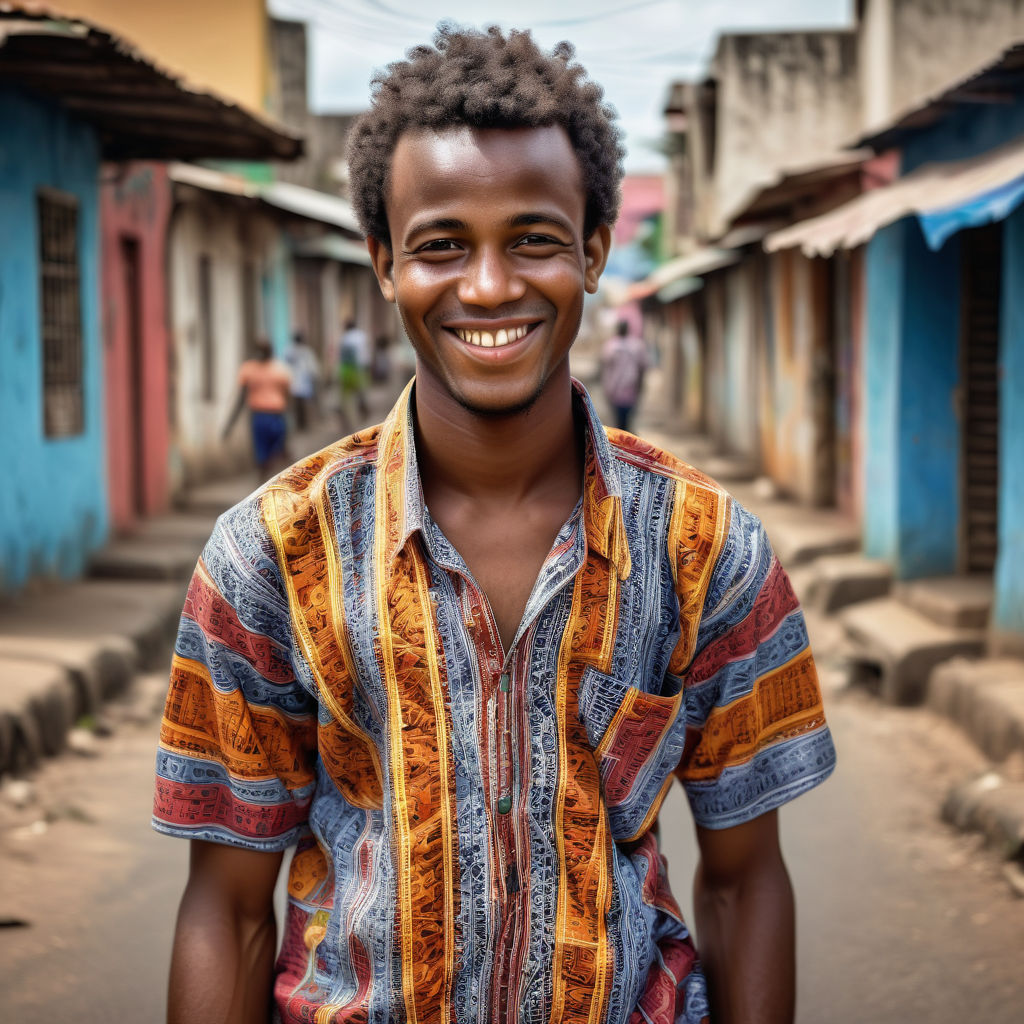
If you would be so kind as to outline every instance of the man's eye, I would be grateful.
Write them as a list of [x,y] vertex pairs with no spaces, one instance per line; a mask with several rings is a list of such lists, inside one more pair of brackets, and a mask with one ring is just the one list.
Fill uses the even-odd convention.
[[553,237],[537,233],[531,233],[523,236],[520,240],[518,244],[523,245],[555,245],[562,246],[564,243]]
[[426,242],[416,250],[422,252],[446,252],[457,250],[457,245],[453,240],[447,239],[437,239]]

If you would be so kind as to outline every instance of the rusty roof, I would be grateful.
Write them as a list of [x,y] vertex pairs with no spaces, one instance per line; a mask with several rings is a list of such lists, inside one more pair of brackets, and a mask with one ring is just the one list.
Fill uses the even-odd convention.
[[161,66],[117,34],[78,17],[68,17],[55,10],[32,5],[0,2],[0,80],[50,98],[72,113],[95,126],[105,159],[293,159],[302,155],[302,138],[275,122],[209,90],[190,85],[181,76]]
[[1018,41],[1003,51],[998,58],[951,86],[899,114],[888,124],[863,135],[853,142],[851,146],[866,146],[878,151],[898,147],[908,135],[936,123],[957,107],[972,104],[996,104],[1009,102],[1018,97],[1024,84],[1024,41]]

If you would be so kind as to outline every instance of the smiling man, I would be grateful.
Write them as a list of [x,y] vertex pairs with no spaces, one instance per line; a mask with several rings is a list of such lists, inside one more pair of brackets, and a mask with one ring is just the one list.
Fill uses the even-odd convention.
[[[567,363],[587,293],[597,291],[615,217],[622,156],[612,114],[564,44],[548,55],[525,33],[444,31],[378,78],[372,108],[353,129],[351,186],[383,295],[397,304],[417,357],[417,375],[383,425],[345,439],[289,469],[220,519],[187,592],[157,762],[156,827],[194,840],[171,966],[170,1021],[386,1021],[586,1024],[791,1021],[794,1008],[793,896],[778,844],[776,808],[826,778],[835,759],[800,610],[759,523],[705,475],[628,434],[604,429]],[[700,956],[671,894],[657,836],[657,815],[673,776],[687,789],[702,856],[694,887]],[[295,843],[283,940],[276,960],[272,897],[284,849]]]

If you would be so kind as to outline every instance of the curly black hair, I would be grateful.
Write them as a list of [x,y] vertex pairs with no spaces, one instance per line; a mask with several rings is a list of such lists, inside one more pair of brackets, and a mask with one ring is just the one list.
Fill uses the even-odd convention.
[[588,78],[585,69],[573,60],[576,50],[567,42],[558,43],[549,54],[538,46],[529,31],[511,30],[506,37],[496,25],[481,31],[444,24],[438,28],[433,46],[422,45],[409,49],[406,60],[393,63],[371,80],[371,108],[357,119],[350,132],[348,146],[349,184],[354,207],[364,233],[391,247],[385,204],[391,158],[400,136],[409,129],[486,128],[512,128],[560,125],[566,130],[581,167],[586,197],[584,232],[588,237],[599,224],[613,225],[618,212],[624,151],[614,109],[602,101],[603,89]]

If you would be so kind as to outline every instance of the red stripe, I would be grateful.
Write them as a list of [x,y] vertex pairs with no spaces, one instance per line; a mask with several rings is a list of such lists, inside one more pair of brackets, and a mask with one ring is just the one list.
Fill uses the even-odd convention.
[[267,637],[247,630],[241,623],[234,609],[226,599],[197,573],[193,577],[189,586],[184,605],[184,614],[197,623],[207,636],[241,655],[269,682],[286,683],[292,681],[294,676],[290,665],[282,656],[279,650]]
[[210,825],[219,825],[241,836],[256,839],[270,839],[284,834],[307,819],[308,800],[275,805],[262,805],[250,804],[236,798],[228,787],[222,784],[190,785],[171,781],[158,777],[156,781],[154,805],[154,816],[166,824],[177,827],[194,828]]
[[750,611],[744,620],[736,625],[723,636],[703,650],[694,661],[687,676],[686,685],[692,686],[712,678],[723,666],[751,655],[765,638],[771,635],[781,622],[799,606],[788,576],[776,559]]

